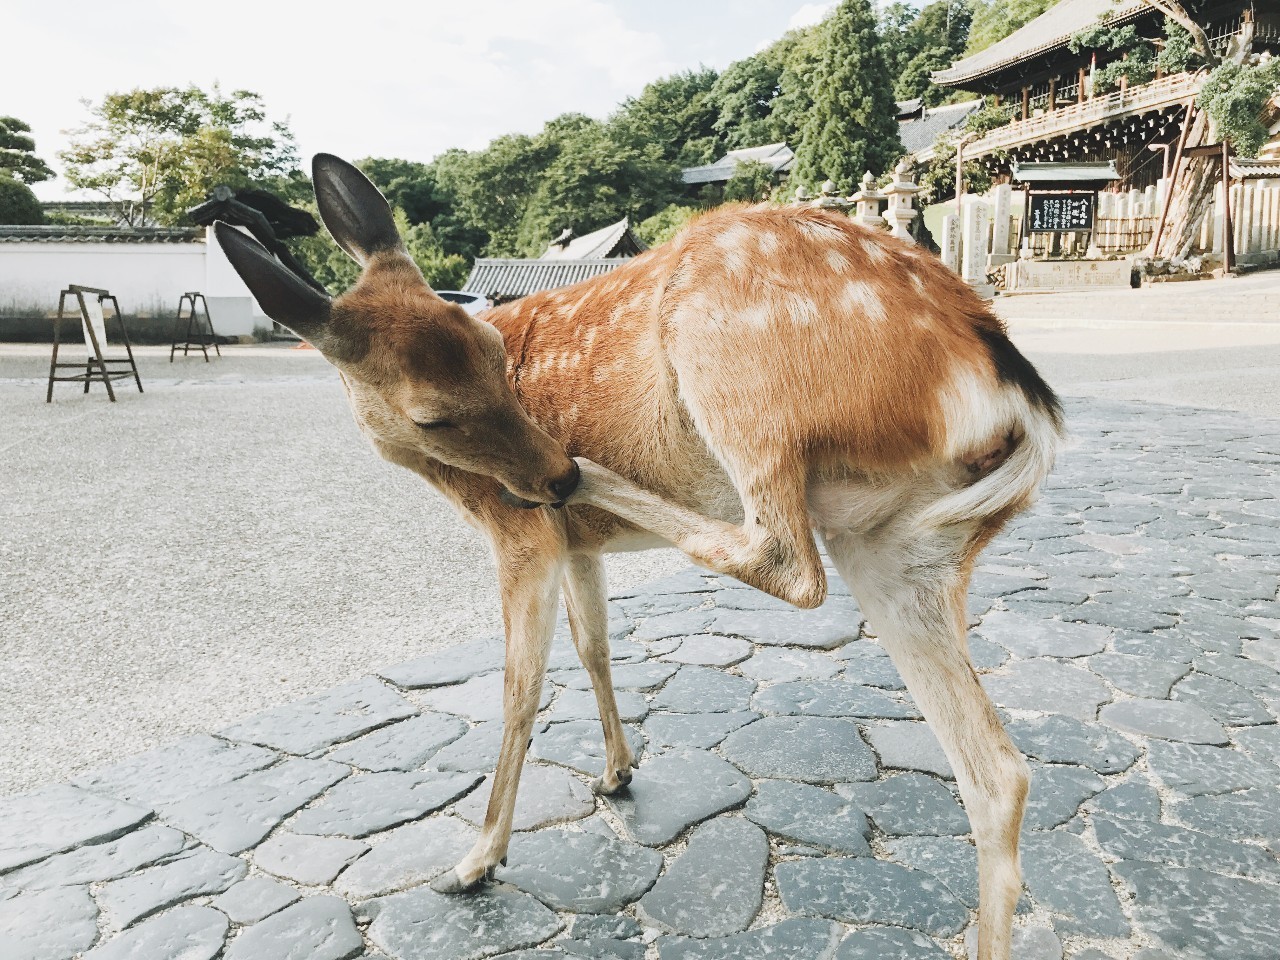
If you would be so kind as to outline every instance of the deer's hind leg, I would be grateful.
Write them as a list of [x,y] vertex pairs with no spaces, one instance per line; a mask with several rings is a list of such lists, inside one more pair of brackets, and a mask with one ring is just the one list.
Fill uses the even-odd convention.
[[1029,780],[1026,764],[1004,729],[971,664],[967,649],[965,596],[976,551],[995,530],[976,522],[971,528],[955,527],[911,535],[900,525],[887,525],[875,534],[848,534],[826,538],[828,552],[868,617],[871,628],[890,655],[950,762],[971,824],[978,857],[980,899],[978,960],[1009,960],[1012,918],[1021,889],[1018,844]]
[[495,522],[502,525],[502,535],[494,537],[506,635],[506,650],[503,701],[503,736],[482,831],[471,851],[456,867],[433,882],[432,887],[441,893],[458,893],[475,887],[506,859],[520,777],[538,709],[556,619],[560,583],[566,567],[567,553],[563,532],[549,511],[524,511],[504,509]]
[[591,784],[596,793],[611,794],[630,782],[632,768],[638,765],[628,742],[620,718],[611,673],[608,627],[607,590],[603,560],[598,554],[570,554],[564,585],[570,626],[575,647],[592,684],[602,725],[606,755],[604,773]]

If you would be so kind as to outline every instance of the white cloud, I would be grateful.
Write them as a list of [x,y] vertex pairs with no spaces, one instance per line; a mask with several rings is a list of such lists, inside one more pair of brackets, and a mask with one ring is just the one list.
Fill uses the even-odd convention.
[[[50,159],[67,144],[62,132],[89,119],[79,100],[134,87],[221,83],[225,90],[248,89],[261,93],[273,117],[288,117],[304,158],[319,150],[354,158],[377,154],[427,160],[449,147],[477,148],[506,131],[532,132],[560,112],[577,111],[602,117],[651,79],[675,69],[658,34],[632,28],[605,0],[472,0],[448,4],[345,5],[331,14],[250,0],[223,0],[213,18],[206,7],[144,0],[105,4],[92,0],[69,0],[57,5],[21,3],[6,15],[10,36],[23,38],[6,52],[6,75],[29,78],[24,84],[7,84],[5,111],[31,122],[40,155]],[[46,200],[66,196],[62,178],[37,188]],[[129,24],[127,52],[115,41]]]
[[807,3],[800,7],[790,18],[787,29],[792,30],[811,26],[820,22],[838,5],[832,0],[832,2],[825,2]]

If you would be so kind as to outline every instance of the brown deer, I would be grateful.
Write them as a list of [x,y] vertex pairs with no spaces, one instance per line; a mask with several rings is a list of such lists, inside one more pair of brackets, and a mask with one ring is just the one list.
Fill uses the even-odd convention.
[[492,543],[501,590],[506,637],[503,741],[482,832],[472,851],[434,886],[445,893],[469,890],[505,861],[519,777],[534,723],[562,588],[574,643],[594,686],[608,756],[595,790],[609,794],[629,783],[636,763],[620,722],[610,675],[603,553],[673,544],[698,563],[805,609],[822,604],[828,588],[815,530],[888,651],[954,768],[976,841],[980,873],[979,957],[1008,960],[1013,910],[1021,889],[1018,838],[1028,784],[1028,771],[976,677],[966,649],[966,591],[976,556],[1008,519],[1028,504],[1053,463],[1062,430],[1059,402],[984,303],[934,257],[826,210],[767,207],[721,209],[702,216],[671,241],[598,278],[498,307],[475,319],[435,295],[404,248],[384,197],[355,167],[323,153],[313,163],[319,212],[336,242],[364,268],[356,286],[333,301],[298,279],[245,234],[218,223],[218,242],[267,314],[313,344],[339,371],[358,425],[385,459],[414,471],[441,490]]

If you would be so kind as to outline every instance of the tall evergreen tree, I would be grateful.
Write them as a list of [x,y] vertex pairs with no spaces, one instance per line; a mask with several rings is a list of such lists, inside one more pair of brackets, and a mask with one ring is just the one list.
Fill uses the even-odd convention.
[[0,171],[4,171],[21,183],[30,184],[54,178],[55,174],[45,161],[35,155],[35,144],[30,135],[30,125],[14,117],[0,116]]
[[842,191],[851,189],[868,169],[877,174],[885,171],[904,153],[898,135],[892,76],[886,66],[876,27],[876,18],[869,0],[843,0],[828,22],[822,56],[813,74],[814,102],[802,128],[793,182],[814,185],[830,177]]

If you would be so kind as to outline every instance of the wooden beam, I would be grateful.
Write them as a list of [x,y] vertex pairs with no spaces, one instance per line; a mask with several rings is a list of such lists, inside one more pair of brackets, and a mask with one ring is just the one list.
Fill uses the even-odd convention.
[[1022,88],[1021,111],[1021,119],[1025,120],[1029,118],[1029,87],[1025,86]]
[[1229,142],[1224,138],[1221,144],[1221,153],[1224,223],[1224,268],[1227,273],[1234,273],[1235,265],[1234,232],[1233,228],[1230,191],[1231,187],[1230,166],[1230,149]]
[[1048,101],[1047,108],[1048,112],[1052,112],[1055,108],[1056,104],[1057,86],[1057,82],[1058,78],[1055,76],[1050,78],[1048,90]]
[[1194,97],[1187,102],[1182,129],[1179,137],[1172,168],[1165,181],[1165,193],[1160,215],[1154,234],[1150,250],[1152,256],[1158,256],[1160,242],[1164,231],[1171,206],[1175,183],[1192,123],[1195,104]]

